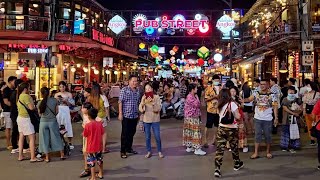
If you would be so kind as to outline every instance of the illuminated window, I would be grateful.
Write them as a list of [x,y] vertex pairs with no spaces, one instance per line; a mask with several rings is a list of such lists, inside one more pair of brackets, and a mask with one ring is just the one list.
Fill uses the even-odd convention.
[[0,5],[0,14],[4,14],[5,12],[5,2],[1,2]]
[[77,5],[76,3],[75,8],[80,10],[81,8],[81,7],[78,3]]
[[75,13],[75,20],[82,18],[81,17],[81,12],[76,10]]
[[89,12],[89,8],[83,7],[82,6],[82,11],[85,12]]
[[40,14],[40,5],[38,4],[29,4],[29,15],[35,16],[39,16]]
[[10,14],[23,14],[23,3],[18,3],[10,2],[6,2],[8,3],[7,8],[7,13]]

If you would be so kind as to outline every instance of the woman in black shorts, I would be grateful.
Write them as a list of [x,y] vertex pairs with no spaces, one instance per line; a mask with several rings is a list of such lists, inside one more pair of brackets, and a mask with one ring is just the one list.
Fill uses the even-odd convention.
[[[243,107],[244,116],[244,120],[247,132],[249,135],[250,133],[254,134],[253,113],[254,115],[253,107],[254,109],[254,103],[252,102],[248,102],[250,103],[244,103],[244,109]],[[245,82],[242,87],[241,96],[242,100],[243,99],[249,98],[252,94],[252,91],[248,84],[248,82]]]

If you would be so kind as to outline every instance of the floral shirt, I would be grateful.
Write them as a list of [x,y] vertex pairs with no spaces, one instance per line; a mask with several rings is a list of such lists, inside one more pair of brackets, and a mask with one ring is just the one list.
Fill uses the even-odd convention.
[[[212,99],[210,98],[219,94],[220,88],[219,86],[215,87],[216,86],[208,86],[205,90],[205,99]],[[207,102],[207,112],[215,114],[218,114],[219,113],[218,106],[218,101],[217,99],[213,99],[213,100]]]
[[199,117],[201,115],[200,106],[200,101],[198,97],[191,94],[188,94],[187,98],[186,98],[184,110],[184,115],[186,118],[193,117]]
[[278,104],[279,100],[277,95],[271,93],[270,91],[264,94],[260,91],[261,92],[254,92],[253,94],[255,101],[255,113],[254,118],[259,120],[272,121],[273,117],[272,115],[273,113],[273,106],[278,106]]
[[315,105],[320,98],[320,93],[318,92],[317,92],[311,91],[313,92],[306,93],[303,97],[302,99],[303,103],[303,108],[306,108],[306,104],[311,105]]

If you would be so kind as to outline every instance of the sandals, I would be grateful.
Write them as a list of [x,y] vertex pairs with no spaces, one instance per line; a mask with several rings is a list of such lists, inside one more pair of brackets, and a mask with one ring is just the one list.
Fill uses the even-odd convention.
[[22,159],[18,159],[18,161],[21,161],[30,160],[30,158],[27,158],[23,157]]
[[45,159],[47,160],[43,160],[47,163],[51,162],[50,161],[50,158],[49,160]]
[[149,151],[149,153],[146,154],[148,155],[145,155],[145,158],[151,158],[152,156],[152,155]]
[[31,163],[43,162],[44,160],[40,158],[38,158],[34,160],[30,160],[30,164]]
[[165,157],[162,153],[159,153],[159,158],[161,158],[161,159]]
[[251,159],[257,159],[261,157],[258,155],[254,156],[253,154],[250,158]]
[[268,158],[266,159],[272,159],[273,157],[274,156],[270,153],[267,153],[266,157]]
[[64,160],[68,159],[64,156],[59,158],[61,159],[59,160]]
[[80,175],[80,179],[81,178],[87,177],[91,175],[91,173],[89,169],[84,170]]
[[96,178],[103,179],[104,179],[104,177],[99,175],[99,173],[96,173]]
[[112,152],[108,149],[106,149],[101,153],[106,154]]

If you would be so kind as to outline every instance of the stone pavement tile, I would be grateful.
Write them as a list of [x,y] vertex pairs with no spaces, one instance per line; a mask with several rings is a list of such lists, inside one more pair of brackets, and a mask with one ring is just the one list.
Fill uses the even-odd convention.
[[[114,119],[108,124],[108,137],[109,141],[108,148],[112,151],[104,156],[104,165],[105,179],[112,180],[194,180],[201,179],[208,180],[213,178],[215,148],[211,146],[207,149],[208,155],[201,157],[186,152],[182,145],[182,127],[183,121],[179,121],[172,119],[161,121],[161,132],[163,152],[166,157],[163,159],[158,159],[154,140],[152,141],[153,145],[153,156],[149,159],[143,158],[146,152],[145,147],[144,133],[138,130],[134,140],[134,148],[140,154],[131,156],[127,159],[120,159],[120,138],[121,126],[120,122]],[[253,149],[253,139],[250,137],[250,153],[240,153],[240,158],[245,162],[245,168],[237,172],[233,171],[233,164],[231,152],[226,151],[222,168],[222,179],[251,180],[249,179],[287,180],[291,179],[304,180],[319,180],[320,175],[320,171],[316,170],[317,162],[316,148],[308,146],[306,134],[302,133],[302,140],[305,145],[302,149],[295,154],[280,151],[278,144],[279,136],[275,136],[276,141],[272,148],[275,150],[273,153],[275,157],[270,160],[264,157],[266,152],[261,152],[262,158],[255,160],[249,159]],[[9,151],[4,150],[5,143],[5,139],[0,139],[0,167],[1,171],[0,180],[5,179],[18,180],[22,179],[47,180],[56,180],[58,179],[69,180],[79,179],[78,176],[83,167],[82,156],[80,152],[81,146],[81,133],[82,129],[80,124],[73,124],[75,134],[74,143],[76,147],[70,158],[64,161],[60,161],[58,156],[53,157],[53,161],[49,163],[41,163],[31,164],[27,161],[21,162],[17,162],[17,155],[10,155]],[[1,132],[0,136],[4,136]]]

